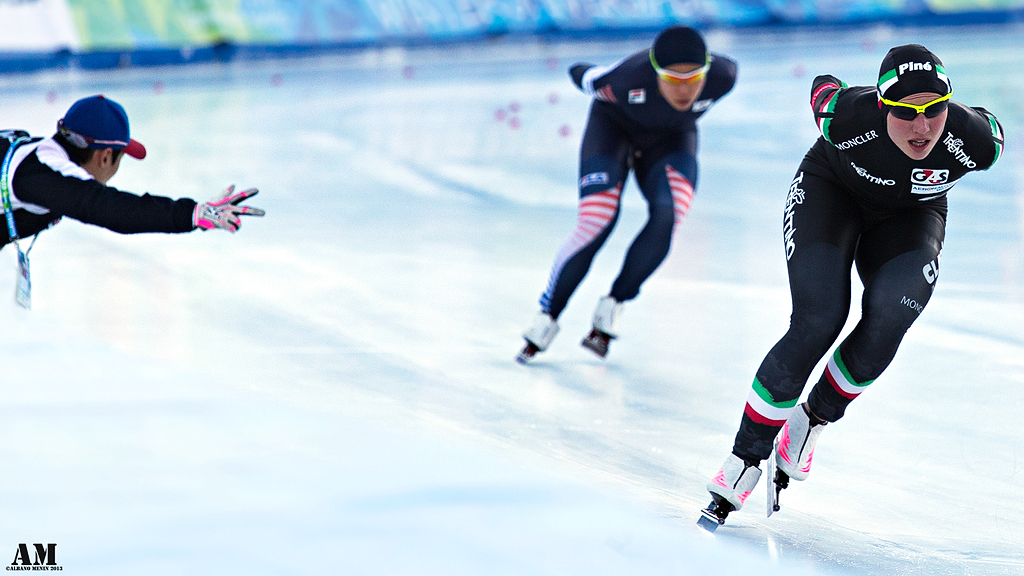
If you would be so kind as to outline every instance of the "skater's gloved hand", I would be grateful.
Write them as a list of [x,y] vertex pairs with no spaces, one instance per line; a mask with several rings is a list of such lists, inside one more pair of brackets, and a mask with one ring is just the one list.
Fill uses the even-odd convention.
[[240,228],[240,215],[261,217],[265,215],[265,211],[258,208],[240,205],[242,202],[256,195],[259,191],[254,188],[234,193],[234,185],[230,185],[221,196],[208,202],[197,204],[193,214],[193,225],[203,230],[222,229],[227,230],[233,233]]

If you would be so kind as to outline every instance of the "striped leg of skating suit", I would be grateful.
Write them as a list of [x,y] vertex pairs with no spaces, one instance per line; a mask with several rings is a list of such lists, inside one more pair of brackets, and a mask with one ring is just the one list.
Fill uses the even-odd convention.
[[692,203],[696,178],[696,132],[677,130],[631,132],[620,124],[620,119],[598,103],[592,106],[581,148],[580,175],[580,206],[576,229],[558,252],[547,288],[540,300],[542,310],[555,318],[562,312],[568,300],[588,271],[592,261],[617,221],[623,186],[631,167],[648,208],[648,220],[629,247],[621,270],[609,293],[618,303],[635,298],[642,284],[662,262],[668,253],[675,225],[684,217]]
[[674,214],[674,224],[677,228],[688,212],[693,200],[695,190],[689,178],[688,178],[670,165],[666,163],[666,177],[668,181],[673,198]]
[[608,237],[618,218],[621,195],[631,164],[634,149],[628,134],[613,114],[598,101],[592,105],[581,145],[579,171],[579,207],[576,227],[557,252],[546,289],[540,299],[541,310],[557,320],[569,299],[589,270],[592,260]]
[[618,217],[623,182],[619,181],[613,187],[599,190],[582,196],[579,203],[577,225],[573,232],[563,243],[557,252],[547,286],[540,300],[542,310],[555,318],[562,312],[569,298],[586,274],[594,257],[609,235]]
[[[668,253],[674,228],[686,215],[693,201],[694,189],[689,178],[666,161],[662,161],[648,180],[649,187],[640,189],[648,201],[648,221],[636,237],[628,250],[620,273],[613,284],[610,295],[620,302],[636,298],[642,284],[664,260]],[[614,187],[583,195],[580,201],[576,228],[558,251],[547,287],[540,301],[542,310],[557,318],[572,293],[585,276],[594,257],[607,238],[618,217],[623,184],[620,180]]]
[[635,161],[636,180],[641,183],[641,191],[648,205],[648,219],[644,227],[638,234],[628,250],[619,275],[613,283],[610,295],[620,302],[631,300],[637,296],[642,285],[664,261],[670,250],[674,230],[686,215],[693,201],[696,163],[692,156],[683,152],[675,152],[656,161],[649,168],[643,156]]

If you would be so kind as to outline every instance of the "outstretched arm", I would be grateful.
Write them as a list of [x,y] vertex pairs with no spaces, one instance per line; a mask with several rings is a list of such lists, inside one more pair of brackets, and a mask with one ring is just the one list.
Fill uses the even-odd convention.
[[[125,234],[152,232],[180,233],[194,230],[192,216],[196,202],[188,198],[174,199],[146,194],[140,196],[103,185],[95,180],[65,175],[38,163],[33,155],[25,160],[13,179],[13,190],[20,201],[50,210],[50,220],[63,216]],[[30,234],[29,229],[22,234]]]

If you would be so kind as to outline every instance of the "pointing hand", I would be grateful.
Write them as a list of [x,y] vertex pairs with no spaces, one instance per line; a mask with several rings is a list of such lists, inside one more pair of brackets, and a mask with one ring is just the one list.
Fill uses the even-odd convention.
[[238,230],[241,224],[240,219],[241,215],[263,217],[266,211],[258,208],[240,205],[242,202],[256,195],[259,191],[254,188],[235,193],[234,185],[230,185],[220,197],[208,202],[197,204],[193,216],[193,225],[203,230],[222,229],[227,230],[233,233]]

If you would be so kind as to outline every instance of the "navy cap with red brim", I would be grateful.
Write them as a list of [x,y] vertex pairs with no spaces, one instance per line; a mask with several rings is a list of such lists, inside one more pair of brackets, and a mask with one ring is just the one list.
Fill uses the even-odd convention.
[[130,138],[128,117],[122,106],[116,102],[101,95],[95,95],[78,100],[69,109],[61,121],[63,127],[86,138],[88,147],[94,149],[123,149],[126,154],[140,160],[146,157],[146,148],[139,142]]

